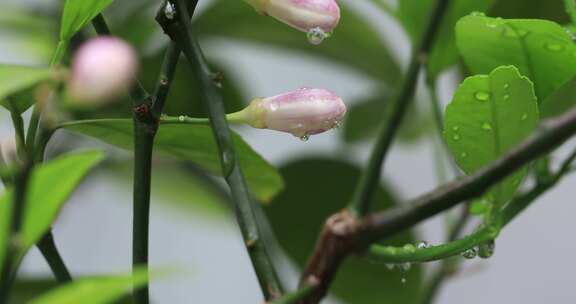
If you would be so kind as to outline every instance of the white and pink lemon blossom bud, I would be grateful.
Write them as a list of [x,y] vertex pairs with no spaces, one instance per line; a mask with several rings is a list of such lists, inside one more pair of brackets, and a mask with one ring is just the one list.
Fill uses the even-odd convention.
[[280,21],[292,27],[307,33],[309,41],[313,44],[319,44],[332,33],[340,21],[340,9],[336,0],[245,0],[249,3],[259,12],[271,16]]
[[117,38],[106,36],[92,39],[81,46],[74,56],[72,64],[72,73],[68,88],[68,95],[71,99],[72,103],[82,106],[92,106],[104,104],[113,100],[126,91],[131,85],[137,71],[137,61],[135,52],[131,46],[122,40]]
[[228,115],[228,119],[232,122],[237,122],[246,123],[256,128],[269,129],[291,133],[295,136],[305,140],[311,135],[322,133],[331,129],[338,127],[346,112],[346,107],[341,98],[332,92],[323,89],[309,88],[302,88],[294,91],[266,98],[259,98],[252,101],[249,106],[239,112]]

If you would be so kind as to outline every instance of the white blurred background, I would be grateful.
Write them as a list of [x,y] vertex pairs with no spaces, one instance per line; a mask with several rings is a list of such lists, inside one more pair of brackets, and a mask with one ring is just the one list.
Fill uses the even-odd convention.
[[[575,263],[576,243],[571,232],[576,226],[575,176],[571,176],[537,202],[502,232],[498,239],[495,255],[488,260],[477,259],[465,262],[463,272],[447,282],[436,303],[575,303]],[[152,283],[151,292],[156,303],[261,303],[262,299],[234,220],[226,212],[214,212],[194,207],[194,197],[183,198],[192,202],[186,210],[160,202],[167,196],[159,196],[157,186],[153,191],[151,230],[151,266],[175,265],[188,271],[174,279]],[[55,238],[66,263],[75,276],[126,272],[130,270],[131,256],[131,184],[107,177],[103,171],[98,171],[86,180],[66,205],[54,228]],[[314,86],[332,89],[347,101],[362,97],[378,84],[358,73],[329,65],[298,53],[283,53],[236,41],[213,40],[202,43],[205,51],[231,67],[250,96],[265,96],[304,86]],[[409,198],[434,188],[438,183],[435,171],[432,140],[394,145],[383,172],[403,197]],[[275,165],[280,165],[297,156],[310,154],[317,155],[339,153],[341,144],[335,132],[312,137],[309,142],[302,142],[285,134],[240,128],[241,134],[258,152]],[[404,33],[389,17],[378,12],[371,6],[360,1],[354,7],[370,12],[373,21],[405,67],[410,44]],[[34,62],[38,56],[32,52],[14,52],[14,39],[0,28],[0,62]],[[50,270],[37,250],[33,249],[23,262],[22,276],[50,276]],[[437,217],[417,227],[421,237],[433,243],[443,240],[445,219]],[[442,102],[447,104],[455,87],[455,73],[448,72],[443,76],[440,91]],[[0,112],[0,138],[13,136],[8,113],[3,108]],[[365,164],[371,146],[366,144],[356,148],[349,158],[359,164]],[[52,5],[47,1],[2,0],[3,4],[21,5],[25,2],[43,6]],[[563,154],[576,143],[572,141],[564,145]],[[129,159],[127,153],[116,152],[116,156]]]

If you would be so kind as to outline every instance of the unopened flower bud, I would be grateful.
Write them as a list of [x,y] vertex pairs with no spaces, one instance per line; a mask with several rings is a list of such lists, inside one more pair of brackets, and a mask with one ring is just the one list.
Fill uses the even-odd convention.
[[91,40],[82,45],[73,58],[71,79],[68,88],[68,94],[72,102],[78,105],[88,106],[104,104],[116,98],[127,90],[133,82],[137,68],[137,61],[135,52],[129,44],[117,38],[109,37],[99,37]]
[[263,128],[286,132],[290,133],[303,139],[307,139],[309,135],[317,134],[338,127],[346,112],[346,107],[341,98],[332,92],[322,89],[303,88],[290,92],[266,98],[261,98],[253,100],[248,107],[239,112],[227,115],[230,121],[246,123],[256,128]]
[[339,23],[340,15],[340,9],[336,0],[247,0],[258,12],[271,16],[280,21],[302,31],[306,32],[311,43],[318,44],[332,32]]

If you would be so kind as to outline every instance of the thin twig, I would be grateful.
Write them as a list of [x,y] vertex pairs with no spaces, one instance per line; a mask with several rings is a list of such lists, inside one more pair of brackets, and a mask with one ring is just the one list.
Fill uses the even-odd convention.
[[191,32],[190,17],[186,11],[185,0],[171,0],[169,5],[173,4],[176,9],[176,15],[172,18],[168,17],[161,11],[157,16],[157,20],[171,39],[177,43],[190,63],[192,70],[200,80],[204,102],[205,102],[216,141],[219,149],[223,174],[231,190],[237,217],[242,234],[263,293],[266,300],[273,300],[281,296],[282,290],[274,268],[261,234],[259,225],[256,218],[253,204],[255,204],[249,192],[237,158],[226,118],[224,106],[219,86],[205,59],[201,49],[195,37]]
[[320,282],[314,292],[299,303],[318,303],[325,295],[341,263],[347,255],[356,252],[363,252],[367,246],[375,242],[397,234],[439,213],[468,200],[481,196],[485,191],[511,174],[534,160],[549,152],[569,139],[576,133],[576,107],[563,115],[544,121],[536,132],[520,145],[488,166],[474,174],[443,186],[412,201],[395,208],[384,211],[359,219],[352,215],[346,210],[331,216],[326,222],[322,233],[303,275],[303,282],[312,280]]
[[379,183],[382,166],[391,145],[409,107],[412,103],[421,69],[427,60],[439,30],[440,25],[449,5],[450,0],[438,0],[435,8],[432,13],[425,32],[419,44],[414,50],[408,70],[398,95],[391,103],[388,107],[385,118],[383,120],[385,123],[379,133],[378,140],[373,149],[368,165],[359,182],[348,210],[355,216],[363,216],[369,212],[372,201],[373,195]]

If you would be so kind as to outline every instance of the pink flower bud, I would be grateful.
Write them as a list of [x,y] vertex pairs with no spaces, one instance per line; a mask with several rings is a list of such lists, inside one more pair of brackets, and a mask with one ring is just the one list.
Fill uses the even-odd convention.
[[310,135],[321,133],[339,126],[340,121],[342,120],[346,112],[346,107],[341,98],[332,92],[323,89],[303,88],[298,90],[266,98],[256,99],[244,110],[229,115],[229,119],[232,121],[248,123],[253,127],[271,129],[290,133],[305,140]]
[[68,93],[73,102],[82,105],[96,105],[105,103],[117,97],[128,89],[132,83],[137,69],[137,62],[136,55],[132,47],[125,42],[117,38],[109,37],[99,37],[91,40],[82,45],[73,58],[72,69],[72,76],[68,88]]
[[258,11],[273,17],[278,20],[295,28],[308,33],[310,42],[314,44],[318,44],[332,32],[339,23],[340,15],[340,9],[336,0],[248,0]]

